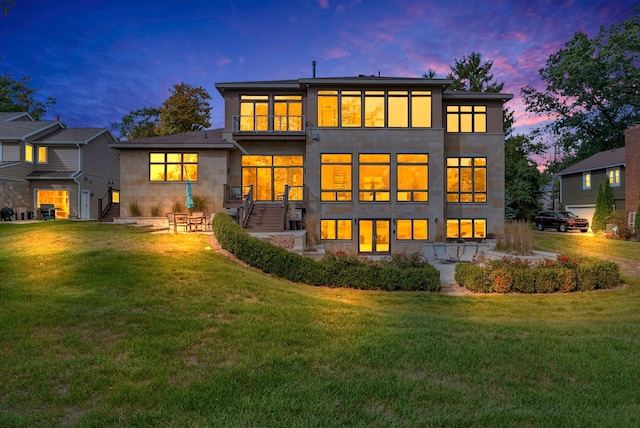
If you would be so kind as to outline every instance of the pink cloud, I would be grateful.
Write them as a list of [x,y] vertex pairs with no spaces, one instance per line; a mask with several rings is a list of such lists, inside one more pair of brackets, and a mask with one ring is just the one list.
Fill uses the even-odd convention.
[[321,8],[326,9],[330,8],[329,7],[329,1],[327,0],[318,0],[318,4],[319,4]]
[[218,57],[216,61],[216,62],[219,67],[224,67],[228,65],[232,62],[230,58],[219,56]]
[[377,36],[378,39],[387,41],[391,42],[394,41],[394,36],[391,34],[382,33],[378,33]]
[[330,60],[335,59],[346,58],[350,56],[350,53],[346,51],[341,48],[334,48],[327,50],[325,53],[325,59]]

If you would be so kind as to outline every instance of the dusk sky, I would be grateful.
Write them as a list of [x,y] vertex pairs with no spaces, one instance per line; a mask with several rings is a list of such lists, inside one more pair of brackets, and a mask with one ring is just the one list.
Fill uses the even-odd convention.
[[515,95],[507,105],[516,112],[516,128],[522,132],[539,119],[528,117],[521,102],[520,89],[525,85],[542,86],[537,73],[551,54],[557,51],[579,30],[594,36],[600,27],[619,23],[633,15],[637,0],[510,0],[478,1],[458,0],[432,1],[404,0],[398,1],[362,0],[204,1],[15,0],[16,4],[7,16],[0,15],[0,74],[11,73],[13,77],[32,76],[32,87],[40,87],[39,97],[56,97],[58,103],[45,119],[58,117],[70,127],[107,127],[131,111],[145,107],[158,107],[166,99],[173,84],[184,82],[205,88],[212,97],[212,127],[223,127],[223,102],[215,87],[215,82],[293,79],[312,76],[312,60],[317,61],[316,77],[337,77],[367,74],[401,77],[419,77],[429,69],[435,70],[438,77],[445,77],[454,61],[475,51],[494,63],[493,69],[496,80],[505,82],[505,92]]

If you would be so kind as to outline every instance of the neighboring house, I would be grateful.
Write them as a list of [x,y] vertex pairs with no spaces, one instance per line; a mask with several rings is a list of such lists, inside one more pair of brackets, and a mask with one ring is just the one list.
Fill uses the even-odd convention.
[[208,212],[227,210],[238,215],[240,223],[249,230],[282,230],[288,224],[286,214],[291,205],[310,224],[313,217],[318,220],[317,232],[326,250],[366,254],[410,253],[420,251],[425,242],[445,239],[483,239],[502,228],[504,221],[504,154],[503,105],[513,95],[496,93],[475,93],[445,90],[453,81],[445,79],[398,78],[361,76],[342,78],[304,78],[296,80],[218,83],[216,87],[225,100],[225,129],[144,139],[110,144],[121,152],[121,201],[125,212],[129,204],[137,204],[145,213],[156,207],[168,213],[177,201],[183,201],[186,177],[192,181],[193,193],[206,196]]
[[613,191],[614,197],[614,206],[616,210],[625,211],[625,185],[626,181],[625,172],[625,147],[598,153],[561,171],[557,175],[560,179],[560,199],[566,210],[572,212],[581,217],[588,219],[591,224],[596,205],[596,200],[599,186],[605,186],[605,180],[608,180]]
[[39,216],[40,205],[54,205],[56,212],[56,218],[97,219],[101,217],[100,207],[101,199],[112,201],[111,190],[119,188],[119,163],[117,151],[107,146],[116,140],[107,129],[91,128],[68,128],[58,121],[36,121],[27,113],[16,113],[0,112],[0,207],[11,207],[19,220]]
[[625,156],[626,178],[625,194],[626,208],[629,213],[628,219],[630,224],[633,225],[640,202],[640,124],[630,128],[625,131]]

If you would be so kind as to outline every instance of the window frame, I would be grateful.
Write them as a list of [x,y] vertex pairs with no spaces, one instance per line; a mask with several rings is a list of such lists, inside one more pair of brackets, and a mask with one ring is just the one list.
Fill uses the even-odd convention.
[[[358,153],[358,202],[391,202],[391,157],[390,153]],[[363,178],[363,168],[372,167],[377,167],[387,167],[387,182],[385,187],[378,189],[375,188],[369,189],[361,187],[361,183]],[[387,162],[377,161],[363,161],[363,157],[367,156],[387,156]],[[371,193],[371,199],[367,198],[365,195]]]
[[607,168],[606,172],[607,178],[609,181],[610,187],[619,187],[621,184],[621,170],[619,166],[615,167]]
[[[25,143],[25,156],[24,158],[26,163],[34,164],[35,156],[34,145],[29,143]],[[28,158],[28,153],[30,153],[30,155]],[[1,147],[1,142],[0,144],[0,149]]]
[[[428,241],[429,237],[429,223],[428,219],[424,218],[399,218],[395,220],[396,232],[396,239],[399,241]],[[425,228],[426,236],[417,238],[415,236],[415,222],[422,222],[425,221]],[[410,238],[401,238],[399,233],[400,227],[401,222],[409,222],[410,232]]]
[[[488,166],[487,157],[481,156],[476,157],[466,156],[459,157],[453,156],[446,159],[446,203],[477,204],[484,204],[488,203],[488,176],[487,172]],[[461,168],[469,168],[469,166],[461,165],[461,159],[470,159],[471,177],[471,192],[461,190]],[[450,191],[449,178],[449,171],[457,168],[457,191]],[[484,170],[484,191],[477,191],[476,186],[477,172]],[[449,166],[449,160],[458,159],[457,165]],[[484,160],[484,165],[476,165],[476,160]],[[472,200],[463,200],[463,196],[470,195]],[[478,200],[477,195],[484,195],[484,200]],[[457,200],[450,200],[452,195],[457,195]]]
[[[487,218],[446,218],[446,239],[485,239],[487,234]],[[471,237],[461,237],[460,234],[461,221],[470,222],[472,229]],[[457,222],[457,236],[450,236],[449,231],[449,225],[453,222]],[[483,222],[484,226],[483,228],[482,235],[479,235],[479,231],[476,231],[476,222]]]
[[48,164],[48,147],[46,146],[36,146],[37,148],[36,152],[37,154],[37,159],[36,163],[39,164]]
[[592,181],[592,175],[591,171],[584,171],[582,175],[582,188],[583,190],[587,190],[591,189],[592,185],[591,183]]
[[[459,105],[447,105],[445,109],[446,115],[445,131],[448,133],[487,133],[488,115],[488,109],[487,105]],[[463,120],[467,115],[471,121],[471,130],[463,130],[465,123]],[[477,123],[481,123],[484,125],[482,131]],[[464,111],[461,109],[471,109],[468,111]],[[481,122],[479,122],[479,118],[483,118]],[[451,126],[455,123],[455,129]]]
[[[396,153],[396,201],[401,203],[414,202],[429,202],[429,153]],[[424,166],[426,169],[426,187],[423,189],[401,189],[399,188],[401,173],[401,166]],[[400,160],[400,156],[426,156],[426,162],[409,162]],[[427,198],[423,200],[415,200],[415,194],[424,193]],[[406,200],[400,200],[400,195],[405,193],[410,193],[410,198]]]
[[[320,199],[322,203],[331,202],[353,202],[353,162],[354,154],[350,153],[320,153]],[[329,167],[332,166],[339,166],[348,167],[349,173],[349,178],[344,182],[348,185],[346,189],[329,188],[323,188],[323,178],[325,166]],[[326,162],[323,160],[325,156],[349,156],[349,162]],[[349,194],[347,198],[339,198],[339,193]],[[325,199],[325,195],[330,196],[328,195],[333,194],[333,198]]]
[[[326,241],[353,241],[353,220],[349,218],[350,219],[336,219],[326,218],[320,220],[320,236],[321,240]],[[348,225],[348,229],[349,237],[340,237],[339,228],[341,223],[347,225]],[[323,233],[324,233],[323,225],[332,225],[333,237],[324,237]]]
[[[148,181],[154,183],[175,183],[186,182],[187,178],[191,182],[198,182],[199,162],[200,157],[198,152],[178,152],[170,151],[166,152],[154,151],[152,152],[148,152]],[[177,165],[180,164],[180,180],[169,180],[167,168],[168,165]],[[157,179],[153,179],[151,175],[152,171],[152,165],[164,165],[164,172],[162,180]],[[164,162],[152,162],[152,156],[160,154],[164,156]],[[168,158],[169,155],[180,155],[181,161],[179,162],[170,162]],[[195,165],[195,178],[191,178],[193,174],[189,172],[190,167],[185,174],[185,168],[188,164],[190,166]],[[185,155],[196,156],[196,162],[185,162]]]

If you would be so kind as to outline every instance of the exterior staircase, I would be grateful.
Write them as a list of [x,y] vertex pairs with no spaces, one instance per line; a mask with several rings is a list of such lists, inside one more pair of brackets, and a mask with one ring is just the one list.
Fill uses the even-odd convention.
[[116,218],[120,217],[120,204],[112,204],[102,219],[99,220],[102,222],[113,222],[115,217]]
[[262,231],[269,231],[274,232],[283,230],[282,208],[280,203],[270,204],[266,204],[254,203],[250,212],[245,229],[249,232]]

